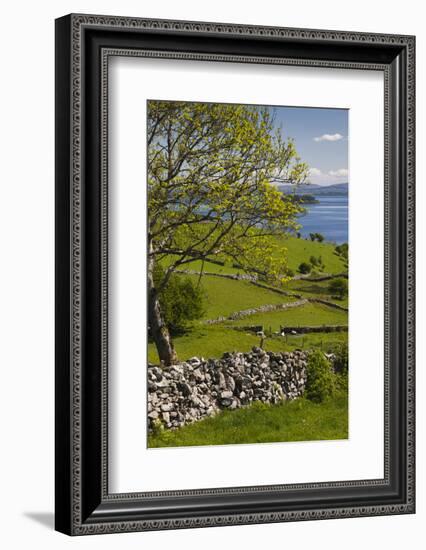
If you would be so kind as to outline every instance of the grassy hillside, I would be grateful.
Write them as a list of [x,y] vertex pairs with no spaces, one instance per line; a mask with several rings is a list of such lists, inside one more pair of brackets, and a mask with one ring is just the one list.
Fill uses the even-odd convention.
[[[279,304],[294,301],[294,298],[285,296],[253,285],[246,281],[241,281],[211,276],[203,276],[201,283],[206,295],[205,302],[205,310],[204,319],[214,319],[221,316],[228,316],[233,312],[256,307],[266,304]],[[195,281],[199,278],[196,276],[189,276]]]
[[287,250],[288,263],[290,268],[297,272],[298,266],[303,262],[309,262],[310,256],[321,256],[324,264],[324,272],[333,274],[347,271],[345,264],[341,257],[336,254],[334,245],[330,243],[321,243],[303,239],[304,238],[287,237],[289,238],[278,238],[279,245],[285,247]]
[[318,282],[307,280],[291,280],[284,285],[284,290],[291,292],[307,297],[312,297],[331,301],[339,305],[346,307],[348,307],[348,296],[342,299],[338,299],[330,292],[328,288],[330,281],[324,281]]
[[[230,279],[204,274],[200,282],[205,294],[205,311],[202,319],[189,324],[185,333],[173,336],[174,344],[179,357],[184,360],[196,355],[208,358],[219,358],[227,351],[247,351],[260,344],[260,338],[250,331],[233,330],[236,328],[253,325],[262,325],[266,331],[278,331],[281,326],[297,326],[346,325],[348,321],[348,313],[323,305],[310,303],[300,307],[277,311],[261,313],[245,317],[237,321],[225,321],[219,324],[211,325],[203,324],[204,320],[228,316],[234,312],[269,304],[279,304],[293,301],[296,299],[270,290],[258,287],[247,281]],[[344,261],[336,254],[333,245],[326,243],[319,243],[293,237],[279,239],[280,246],[287,248],[290,267],[296,270],[300,263],[309,260],[311,256],[321,256],[325,265],[324,271],[330,273],[340,273],[345,271]],[[272,351],[319,348],[330,351],[348,338],[347,333],[319,333],[304,335],[289,335],[285,338],[277,337],[267,339],[264,343],[265,349]],[[328,290],[328,281],[318,283],[304,280],[291,280],[283,286],[283,290],[296,293],[308,298],[320,298],[335,302],[341,305],[347,305],[347,300],[334,300]],[[204,266],[204,271],[216,273],[238,273],[229,263],[223,266],[206,262]],[[155,347],[151,342],[148,347],[149,362],[158,363],[158,358]],[[201,262],[197,261],[186,265],[186,269],[197,271],[201,270]],[[198,275],[181,275],[197,281]]]
[[[221,323],[217,325],[208,325],[194,324],[187,333],[174,338],[174,344],[181,361],[196,356],[207,358],[219,358],[227,351],[249,352],[253,346],[258,346],[261,338],[252,332],[233,330],[231,326],[227,326]],[[332,351],[348,340],[348,332],[339,333],[321,333],[290,335],[285,337],[275,336],[264,341],[264,349],[268,351],[291,351],[295,349],[309,349],[318,348],[324,351]],[[158,363],[158,357],[156,349],[153,343],[148,344],[148,360],[152,363]]]
[[224,411],[215,417],[203,420],[175,431],[169,431],[150,436],[148,440],[148,447],[168,447],[235,444],[244,443],[262,443],[317,440],[335,440],[348,438],[348,408],[347,395],[342,392],[330,400],[319,404],[314,403],[303,398],[277,405],[257,404],[234,411]]
[[[326,242],[321,243],[290,236],[284,236],[280,237],[276,237],[275,241],[279,248],[278,255],[286,248],[289,267],[296,272],[301,262],[309,262],[310,256],[321,256],[324,264],[324,271],[328,273],[339,273],[347,271],[345,262],[341,257],[336,254],[334,245]],[[232,266],[232,262],[227,261],[225,266],[223,266],[208,262],[204,262],[204,270],[217,273],[239,273],[238,269]],[[198,271],[202,268],[202,263],[198,260],[185,265],[185,268]],[[166,263],[171,263],[175,257],[170,256]]]
[[303,306],[281,311],[275,311],[257,314],[235,321],[227,321],[228,325],[238,326],[263,324],[267,327],[271,326],[273,331],[279,330],[280,325],[299,326],[304,326],[309,325],[313,326],[330,325],[343,325],[347,323],[347,312],[337,310],[321,304],[314,304],[310,303]]

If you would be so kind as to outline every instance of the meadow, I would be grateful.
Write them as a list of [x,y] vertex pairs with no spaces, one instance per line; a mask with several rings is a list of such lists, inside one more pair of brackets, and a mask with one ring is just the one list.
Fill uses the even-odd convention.
[[[294,302],[301,297],[307,299],[321,299],[347,308],[348,304],[347,298],[339,299],[331,295],[328,289],[329,281],[316,282],[315,278],[325,273],[335,275],[347,272],[345,260],[337,254],[333,243],[317,242],[291,236],[281,238],[280,247],[287,250],[288,261],[291,268],[295,271],[302,262],[309,262],[310,256],[321,257],[323,265],[320,273],[312,274],[309,279],[292,279],[278,288],[261,288],[245,280],[234,280],[218,276],[225,274],[235,275],[242,272],[230,263],[219,265],[215,263],[205,262],[203,275],[200,282],[204,295],[204,312],[201,318],[187,324],[185,330],[174,336],[173,340],[179,358],[183,360],[196,356],[219,358],[227,351],[248,351],[254,346],[259,345],[259,337],[251,330],[241,331],[241,327],[262,326],[267,336],[263,346],[267,351],[290,351],[296,349],[306,349],[319,348],[325,351],[331,351],[347,340],[347,332],[324,332],[304,334],[288,334],[281,336],[274,334],[282,327],[289,326],[294,327],[332,325],[348,325],[348,312],[318,303],[310,302],[298,307],[266,312],[258,312],[234,321],[227,320],[214,324],[207,324],[206,321],[229,316],[236,312],[266,305],[276,305]],[[148,346],[148,358],[151,363],[158,363],[158,356],[154,345],[151,341]],[[186,265],[186,270],[197,273],[201,268],[201,262],[195,261]],[[199,275],[180,273],[178,277],[188,277],[195,282],[199,280]]]
[[315,403],[305,398],[273,405],[267,405],[258,401],[249,407],[233,411],[224,411],[214,417],[203,420],[174,431],[166,430],[149,436],[148,447],[172,447],[253,443],[265,443],[297,441],[331,440],[348,439],[348,399],[346,391],[339,391],[330,399],[322,403]]

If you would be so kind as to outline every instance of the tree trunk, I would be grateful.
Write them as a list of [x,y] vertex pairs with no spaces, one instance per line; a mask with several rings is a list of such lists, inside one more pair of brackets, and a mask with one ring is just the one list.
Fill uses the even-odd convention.
[[177,356],[168,329],[163,320],[157,291],[155,287],[153,275],[154,267],[154,261],[151,257],[148,262],[148,320],[151,334],[157,349],[160,360],[167,366],[168,366],[177,362]]

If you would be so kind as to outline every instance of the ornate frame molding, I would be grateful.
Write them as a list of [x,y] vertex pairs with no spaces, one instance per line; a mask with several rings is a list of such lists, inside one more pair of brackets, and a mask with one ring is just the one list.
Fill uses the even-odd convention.
[[[56,177],[57,194],[64,193],[64,178],[69,178],[69,194],[57,208],[58,216],[69,212],[69,229],[58,222],[57,233],[60,243],[68,238],[69,248],[68,265],[58,265],[57,277],[62,278],[66,269],[69,279],[69,290],[60,288],[59,304],[65,298],[70,302],[69,317],[59,319],[58,330],[68,329],[68,334],[59,343],[60,350],[57,356],[57,423],[63,431],[64,420],[70,422],[65,437],[57,434],[57,461],[60,465],[56,484],[69,483],[68,490],[59,490],[57,497],[57,529],[74,535],[208,526],[409,513],[414,512],[414,190],[415,77],[414,37],[300,29],[82,15],[71,15],[57,21],[57,63],[68,62],[57,74],[57,93],[59,97],[57,116],[57,154],[66,156],[65,147],[72,152],[65,163],[62,156]],[[150,493],[108,494],[107,453],[108,355],[107,351],[108,281],[108,218],[107,214],[108,178],[107,124],[108,120],[108,58],[116,55],[250,63],[264,63],[383,71],[385,79],[385,397],[385,475],[383,480],[370,480],[276,486]],[[101,99],[99,127],[100,137],[100,272],[100,393],[99,430],[100,436],[98,498],[94,496],[93,486],[87,489],[84,461],[86,411],[83,406],[87,396],[85,376],[85,343],[84,320],[86,313],[85,281],[88,270],[86,232],[91,230],[85,209],[86,154],[85,121],[88,96],[87,57],[89,49],[87,31],[111,30],[115,33],[175,36],[226,37],[241,41],[248,39],[306,44],[323,44],[328,48],[367,45],[378,50],[389,48],[405,58],[406,74],[401,75],[394,61],[381,62],[256,55],[178,51],[167,49],[121,47],[107,44],[101,46],[98,61]],[[391,392],[391,357],[390,334],[392,318],[391,269],[396,254],[404,256],[405,282],[399,281],[405,291],[402,327],[406,341],[399,355],[404,361],[405,371],[398,374],[404,378],[406,464],[403,501],[369,505],[317,507],[310,505],[303,511],[287,509],[275,511],[254,510],[250,513],[206,514],[169,518],[144,519],[143,511],[132,519],[120,512],[128,505],[135,507],[142,499],[235,495],[240,497],[252,493],[264,492],[277,493],[324,489],[329,490],[386,487],[391,484],[391,437],[391,416],[395,394]],[[406,106],[406,133],[397,137],[391,108],[402,93]],[[395,251],[395,236],[391,230],[397,208],[402,209],[403,224],[398,237],[399,248]],[[402,204],[396,204],[390,186],[402,164],[398,193]],[[59,403],[66,387],[70,396],[67,410]],[[61,128],[67,103],[69,112],[69,125],[65,132]],[[392,151],[401,150],[398,167],[393,166]],[[60,87],[65,78],[69,80],[65,93]],[[69,349],[68,368],[63,365]],[[94,501],[101,499],[100,506],[94,508]],[[406,188],[400,187],[404,179]]]

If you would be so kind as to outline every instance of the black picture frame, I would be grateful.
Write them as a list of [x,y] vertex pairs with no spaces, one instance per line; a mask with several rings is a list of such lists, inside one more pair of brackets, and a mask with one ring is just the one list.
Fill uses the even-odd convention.
[[[178,528],[415,513],[414,405],[414,304],[415,38],[411,36],[178,21],[72,14],[56,20],[56,446],[56,530],[71,535],[78,535]],[[135,55],[135,51],[149,57],[181,58],[288,64],[383,71],[385,86],[385,194],[385,387],[384,479],[219,489],[120,494],[108,494],[107,445],[107,308],[107,172],[104,146],[108,107],[105,91],[109,55]]]

